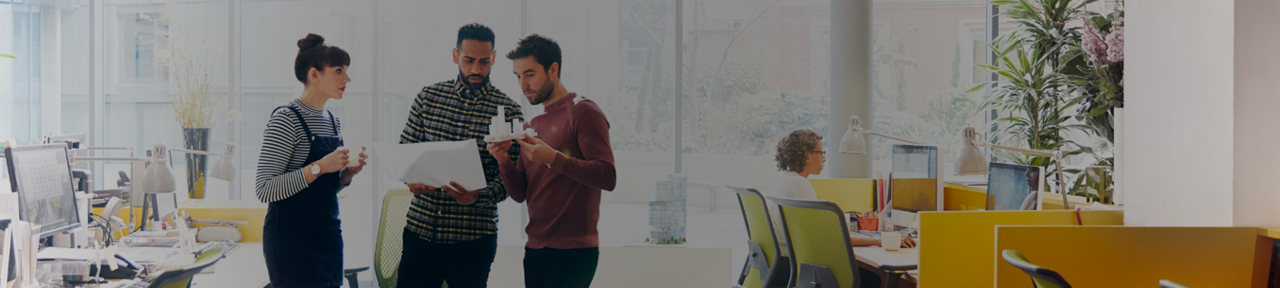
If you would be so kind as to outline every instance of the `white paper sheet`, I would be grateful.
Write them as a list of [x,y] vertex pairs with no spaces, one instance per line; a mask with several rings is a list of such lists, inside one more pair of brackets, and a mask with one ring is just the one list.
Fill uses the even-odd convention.
[[373,144],[374,156],[382,169],[388,180],[409,183],[413,183],[439,187],[447,185],[451,182],[456,182],[464,188],[470,190],[476,190],[487,186],[484,173],[475,140],[450,141],[404,144],[387,144],[377,143]]

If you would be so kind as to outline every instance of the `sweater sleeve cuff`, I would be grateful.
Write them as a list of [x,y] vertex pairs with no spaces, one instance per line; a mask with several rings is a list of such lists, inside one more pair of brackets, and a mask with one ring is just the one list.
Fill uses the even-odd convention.
[[570,160],[564,154],[557,152],[552,162],[548,166],[554,170],[560,172],[565,172],[566,167],[569,163]]

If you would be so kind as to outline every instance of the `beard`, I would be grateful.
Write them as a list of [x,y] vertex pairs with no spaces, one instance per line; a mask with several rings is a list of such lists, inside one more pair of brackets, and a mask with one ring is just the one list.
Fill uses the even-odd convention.
[[[531,105],[538,105],[546,101],[550,96],[554,90],[554,86],[549,77],[544,83],[540,89],[536,92],[534,98],[529,100]],[[530,92],[528,89],[524,92]]]
[[[475,74],[467,75],[460,70],[458,75],[462,81],[468,88],[473,89],[478,89],[485,86],[489,81],[489,77],[486,75]],[[472,83],[470,80],[471,77],[480,77],[482,80],[478,83]]]

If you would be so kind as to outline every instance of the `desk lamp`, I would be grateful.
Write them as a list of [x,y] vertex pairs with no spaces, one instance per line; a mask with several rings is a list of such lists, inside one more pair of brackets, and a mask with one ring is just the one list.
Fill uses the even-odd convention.
[[236,167],[231,161],[234,154],[235,144],[233,143],[227,143],[225,152],[220,154],[216,153],[202,151],[181,149],[170,149],[170,151],[201,155],[214,156],[220,156],[219,160],[213,164],[212,170],[210,174],[211,177],[227,181],[234,181],[236,172]]
[[1039,156],[1050,157],[1054,160],[1057,171],[1059,188],[1063,198],[1063,206],[1065,211],[1069,205],[1065,184],[1065,179],[1062,167],[1062,155],[1060,151],[1049,151],[1035,150],[1004,146],[982,142],[977,139],[977,131],[972,127],[966,127],[963,131],[965,139],[961,153],[956,163],[956,167],[957,175],[980,175],[989,174],[988,159],[978,147],[983,147],[1013,151]]
[[850,117],[850,123],[846,132],[843,136],[840,143],[840,152],[846,154],[866,154],[866,141],[861,133],[865,133],[904,142],[909,144],[924,145],[921,143],[900,138],[876,132],[862,128],[860,124],[860,120],[858,116],[854,115]]

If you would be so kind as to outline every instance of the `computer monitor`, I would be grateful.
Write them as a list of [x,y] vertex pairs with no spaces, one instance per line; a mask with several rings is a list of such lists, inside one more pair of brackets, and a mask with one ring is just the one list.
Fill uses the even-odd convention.
[[80,148],[79,145],[81,143],[87,138],[87,134],[83,133],[76,133],[72,134],[52,135],[45,139],[45,144],[68,143],[70,144],[69,149],[76,149]]
[[40,226],[38,233],[43,238],[80,227],[79,223],[66,143],[57,143],[26,146],[7,147],[4,152],[12,191],[18,193],[19,201],[19,219]]
[[988,201],[995,201],[986,205],[993,210],[1041,210],[1040,201],[1032,194],[1044,190],[1044,178],[1043,167],[998,163],[989,163],[988,193],[994,197],[988,197]]
[[942,151],[938,146],[897,144],[892,147],[892,160],[893,168],[890,177],[890,187],[892,194],[893,209],[913,212],[928,211],[943,211],[943,184],[941,180],[942,170],[941,155]]
[[151,194],[154,200],[152,208],[154,212],[152,220],[161,220],[174,215],[177,210],[177,204],[176,193],[154,193],[156,194]]

